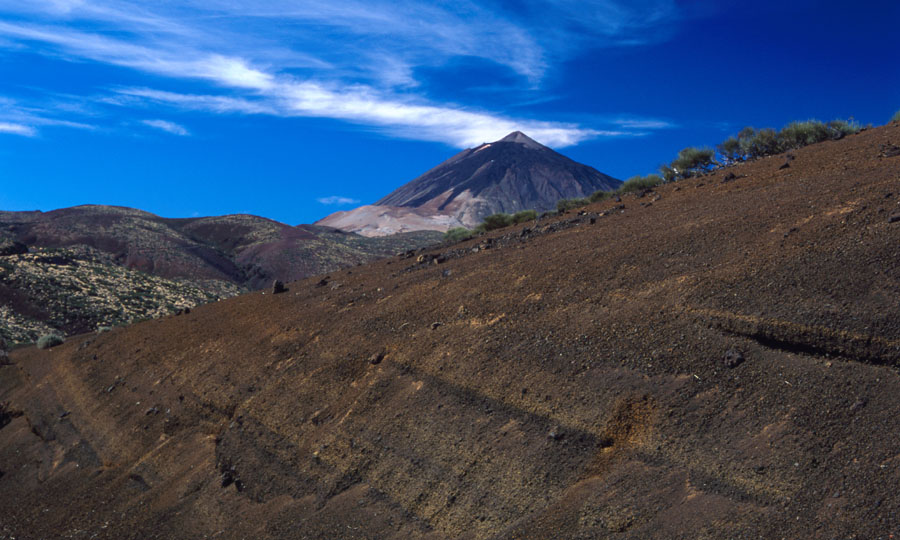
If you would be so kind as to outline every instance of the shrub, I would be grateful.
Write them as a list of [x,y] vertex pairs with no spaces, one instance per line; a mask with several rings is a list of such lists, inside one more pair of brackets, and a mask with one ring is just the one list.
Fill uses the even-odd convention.
[[890,121],[896,123],[900,122],[900,110],[898,110],[893,116]]
[[677,158],[666,168],[662,170],[663,174],[674,179],[689,178],[707,172],[716,166],[715,157],[715,151],[709,148],[703,148],[689,147],[680,151]]
[[498,213],[487,216],[479,227],[482,227],[484,231],[489,231],[505,227],[511,225],[513,222],[513,218],[511,215],[504,213]]
[[523,223],[528,221],[537,220],[537,212],[534,210],[524,210],[519,212],[518,212],[512,216],[512,222],[516,224]]
[[47,349],[61,344],[64,342],[64,338],[58,334],[46,334],[37,339],[37,347],[40,349]]
[[558,212],[563,212],[585,206],[591,202],[588,198],[575,198],[573,199],[562,199],[557,202],[557,208]]
[[828,123],[827,126],[831,138],[836,140],[848,135],[857,134],[860,130],[860,126],[855,122],[849,122],[842,120],[833,120]]
[[778,134],[778,147],[779,151],[784,151],[798,148],[826,140],[830,138],[828,127],[821,122],[812,120],[801,122],[793,122],[784,127]]
[[622,186],[618,189],[618,193],[625,193],[641,191],[647,189],[651,189],[663,183],[663,178],[655,174],[652,174],[642,177],[638,175],[630,178],[625,181]]
[[774,129],[768,128],[761,129],[757,131],[752,128],[745,128],[753,131],[751,136],[742,143],[742,149],[747,156],[751,158],[761,157],[774,154],[779,153],[779,140],[778,135]]
[[456,227],[448,230],[443,237],[444,243],[453,244],[469,239],[473,237],[473,231],[470,230],[464,227]]
[[744,159],[744,155],[741,149],[741,144],[739,138],[732,136],[727,139],[717,146],[717,150],[723,157],[726,165],[741,161]]
[[608,191],[598,190],[591,194],[588,198],[591,202],[599,202],[610,198],[614,196],[616,192],[612,191]]

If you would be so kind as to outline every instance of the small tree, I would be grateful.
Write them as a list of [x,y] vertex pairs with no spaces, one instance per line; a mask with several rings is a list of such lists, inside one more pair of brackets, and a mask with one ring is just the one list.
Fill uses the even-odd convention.
[[891,122],[896,123],[900,123],[900,110],[898,110],[893,116],[891,119]]

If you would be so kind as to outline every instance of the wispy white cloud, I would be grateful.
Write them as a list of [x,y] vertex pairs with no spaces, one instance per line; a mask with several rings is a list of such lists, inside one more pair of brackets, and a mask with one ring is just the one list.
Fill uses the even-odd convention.
[[147,126],[175,135],[182,136],[186,136],[190,135],[189,131],[184,127],[176,123],[168,121],[156,119],[151,120],[143,120],[142,123]]
[[340,196],[327,196],[329,197],[316,198],[317,202],[326,205],[342,205],[357,204],[361,201],[356,199]]
[[[524,0],[513,13],[498,2],[466,0],[437,4],[420,0],[259,0],[249,3],[228,0],[188,0],[177,3],[140,3],[129,0],[0,0],[0,38],[40,53],[119,66],[180,81],[200,81],[209,84],[209,91],[201,94],[140,88],[118,89],[100,100],[111,105],[147,107],[161,103],[186,109],[217,113],[337,118],[398,136],[468,146],[499,138],[511,131],[522,130],[549,146],[564,147],[591,138],[635,135],[634,130],[663,129],[652,121],[612,124],[614,129],[599,129],[568,122],[541,121],[429,99],[416,76],[420,67],[441,67],[455,57],[481,58],[516,73],[531,89],[539,85],[554,64],[582,48],[640,44],[639,31],[671,18],[676,11],[672,0],[558,0],[554,2]],[[16,15],[3,21],[3,12]]]
[[676,127],[676,125],[665,120],[640,118],[631,118],[629,119],[619,119],[614,121],[615,124],[625,129],[653,130],[670,129]]
[[32,137],[36,135],[37,131],[33,127],[24,125],[5,122],[0,122],[0,133],[11,134]]
[[71,115],[73,108],[62,104],[53,102],[38,106],[26,106],[13,99],[0,96],[0,132],[29,136],[37,136],[40,127],[63,127],[88,130],[95,130],[95,126],[87,123],[59,118],[60,115]]

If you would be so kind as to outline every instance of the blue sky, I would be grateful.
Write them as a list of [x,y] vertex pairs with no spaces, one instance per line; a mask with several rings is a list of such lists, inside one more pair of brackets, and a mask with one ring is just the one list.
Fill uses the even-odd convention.
[[251,213],[294,224],[311,222],[334,211],[372,202],[459,151],[519,130],[577,160],[619,178],[652,172],[686,145],[713,145],[744,126],[779,127],[794,119],[852,117],[862,123],[883,124],[900,106],[899,31],[900,1],[785,1],[555,0],[425,2],[417,0],[199,0],[152,2],[121,0],[0,0],[0,210],[44,210],[89,203],[138,207],[167,217]]

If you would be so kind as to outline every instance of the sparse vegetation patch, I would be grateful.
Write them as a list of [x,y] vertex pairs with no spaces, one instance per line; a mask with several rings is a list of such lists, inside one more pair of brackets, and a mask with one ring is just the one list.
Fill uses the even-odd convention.
[[61,344],[64,342],[64,338],[61,335],[53,333],[55,334],[46,334],[40,337],[37,341],[37,347],[40,349],[48,349]]

